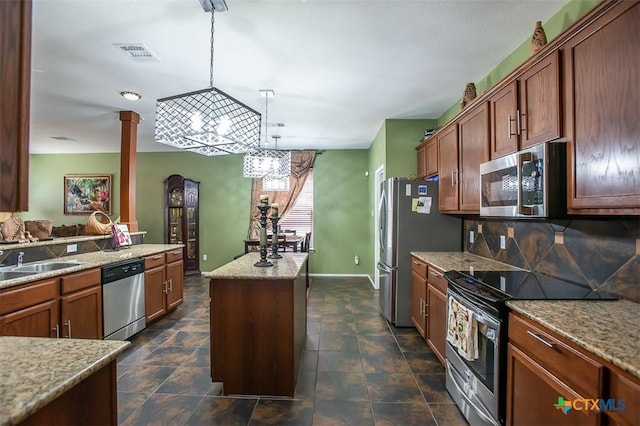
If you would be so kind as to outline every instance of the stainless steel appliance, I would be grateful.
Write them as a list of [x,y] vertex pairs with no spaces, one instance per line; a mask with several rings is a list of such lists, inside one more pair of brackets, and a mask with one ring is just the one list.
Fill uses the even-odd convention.
[[505,302],[510,299],[532,300],[537,299],[614,299],[595,292],[585,283],[570,282],[526,271],[488,271],[474,272],[449,271],[444,274],[449,284],[447,293],[448,299],[447,308],[448,312],[452,299],[471,311],[477,322],[475,337],[478,343],[477,359],[469,360],[459,354],[458,350],[448,340],[446,350],[446,388],[470,424],[475,425],[500,425],[505,423],[506,356],[508,329],[508,312]]
[[554,217],[562,215],[566,212],[566,143],[560,140],[552,142],[539,144],[518,152],[480,164],[481,194],[480,216],[488,217],[520,217],[524,218],[547,217]]
[[379,262],[377,266],[379,270],[379,301],[382,312],[387,320],[399,327],[413,327],[411,319],[411,268],[410,251],[460,251],[462,243],[462,224],[459,217],[440,214],[438,210],[438,182],[393,177],[385,180],[382,184],[379,206]]
[[134,259],[102,267],[102,273],[103,319],[104,339],[111,340],[124,340],[142,330],[146,327],[145,312],[144,259]]

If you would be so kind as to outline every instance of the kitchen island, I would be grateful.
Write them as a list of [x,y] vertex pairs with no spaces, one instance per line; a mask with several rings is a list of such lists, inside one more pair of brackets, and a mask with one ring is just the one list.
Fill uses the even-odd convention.
[[0,425],[29,424],[117,424],[116,357],[129,346],[129,342],[115,341],[16,337],[0,337]]
[[306,275],[307,253],[282,253],[282,259],[272,261],[274,266],[265,268],[253,266],[259,258],[259,253],[249,253],[211,272],[202,273],[210,279],[211,315],[211,375],[214,382],[223,382],[223,394],[294,396],[296,380],[306,336]]

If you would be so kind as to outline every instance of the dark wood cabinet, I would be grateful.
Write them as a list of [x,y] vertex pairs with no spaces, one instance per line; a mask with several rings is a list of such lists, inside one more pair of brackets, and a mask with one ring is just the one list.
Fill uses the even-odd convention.
[[529,68],[521,75],[517,79],[519,90],[519,109],[517,113],[520,117],[518,122],[519,148],[523,149],[536,144],[559,138],[561,134],[561,108],[559,58],[558,51],[554,50],[546,56]]
[[439,210],[443,212],[458,211],[458,179],[457,175],[458,171],[458,129],[457,125],[454,121],[437,134],[439,158],[438,156],[439,184]]
[[102,289],[101,284],[95,286],[68,294],[61,297],[61,303],[60,307],[61,315],[61,337],[95,339],[103,339],[102,298]]
[[177,175],[171,175],[164,181],[165,187],[165,242],[171,244],[184,244],[183,254],[185,275],[200,275],[199,262],[199,182]]
[[636,72],[640,67],[640,38],[637,33],[640,26],[640,3],[633,1],[623,1],[604,13],[571,38],[561,47],[563,66],[568,169],[568,214],[640,215],[640,129],[638,117],[640,117],[640,83]]
[[32,4],[31,0],[2,0],[0,4],[0,90],[0,149],[2,155],[2,167],[0,167],[0,211],[7,212],[28,211],[29,153],[29,135],[31,60],[31,46]]
[[517,81],[513,81],[493,95],[489,98],[491,120],[490,124],[491,132],[491,144],[490,157],[493,159],[515,152],[519,149],[519,134],[520,119],[518,115],[518,110]]
[[427,284],[426,278],[427,266],[423,261],[415,257],[412,257],[412,273],[411,296],[411,319],[418,332],[426,339],[426,312],[427,296],[426,292]]
[[98,339],[103,339],[102,292],[100,269],[97,268],[10,288],[0,292],[0,335],[6,335],[32,337],[56,337]]
[[183,253],[181,249],[178,249],[167,252],[145,257],[145,319],[148,324],[161,318],[169,312],[174,309],[184,301],[184,290]]
[[471,111],[459,120],[459,159],[460,163],[458,172],[459,190],[459,211],[467,213],[479,213],[480,207],[480,164],[489,160],[489,111],[487,101],[473,106]]
[[417,178],[420,179],[432,177],[438,175],[438,147],[437,138],[433,137],[430,137],[425,140],[416,148],[417,152]]
[[448,285],[442,271],[429,264],[428,267],[427,284],[426,307],[427,323],[426,321],[427,331],[426,338],[428,344],[442,363],[445,364],[446,352],[446,332],[447,328],[446,307],[446,293]]

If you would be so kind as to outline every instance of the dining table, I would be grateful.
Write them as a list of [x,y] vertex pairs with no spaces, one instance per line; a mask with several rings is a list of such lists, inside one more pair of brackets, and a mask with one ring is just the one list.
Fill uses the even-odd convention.
[[[294,234],[284,233],[278,235],[284,235],[285,239],[284,244],[286,248],[291,248],[294,253],[300,251],[301,245],[304,240],[304,236]],[[245,239],[245,248],[252,246],[260,247],[259,246],[260,239]],[[268,233],[267,238],[267,246],[270,248],[273,240],[273,235]]]

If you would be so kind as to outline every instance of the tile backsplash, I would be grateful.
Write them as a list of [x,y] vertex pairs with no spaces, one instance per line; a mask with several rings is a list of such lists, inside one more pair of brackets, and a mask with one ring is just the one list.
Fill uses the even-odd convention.
[[[640,303],[640,217],[605,218],[601,219],[585,218],[574,218],[558,220],[512,220],[477,218],[464,219],[464,251],[546,275],[588,285],[595,290]],[[471,231],[473,231],[473,243],[471,243]]]

